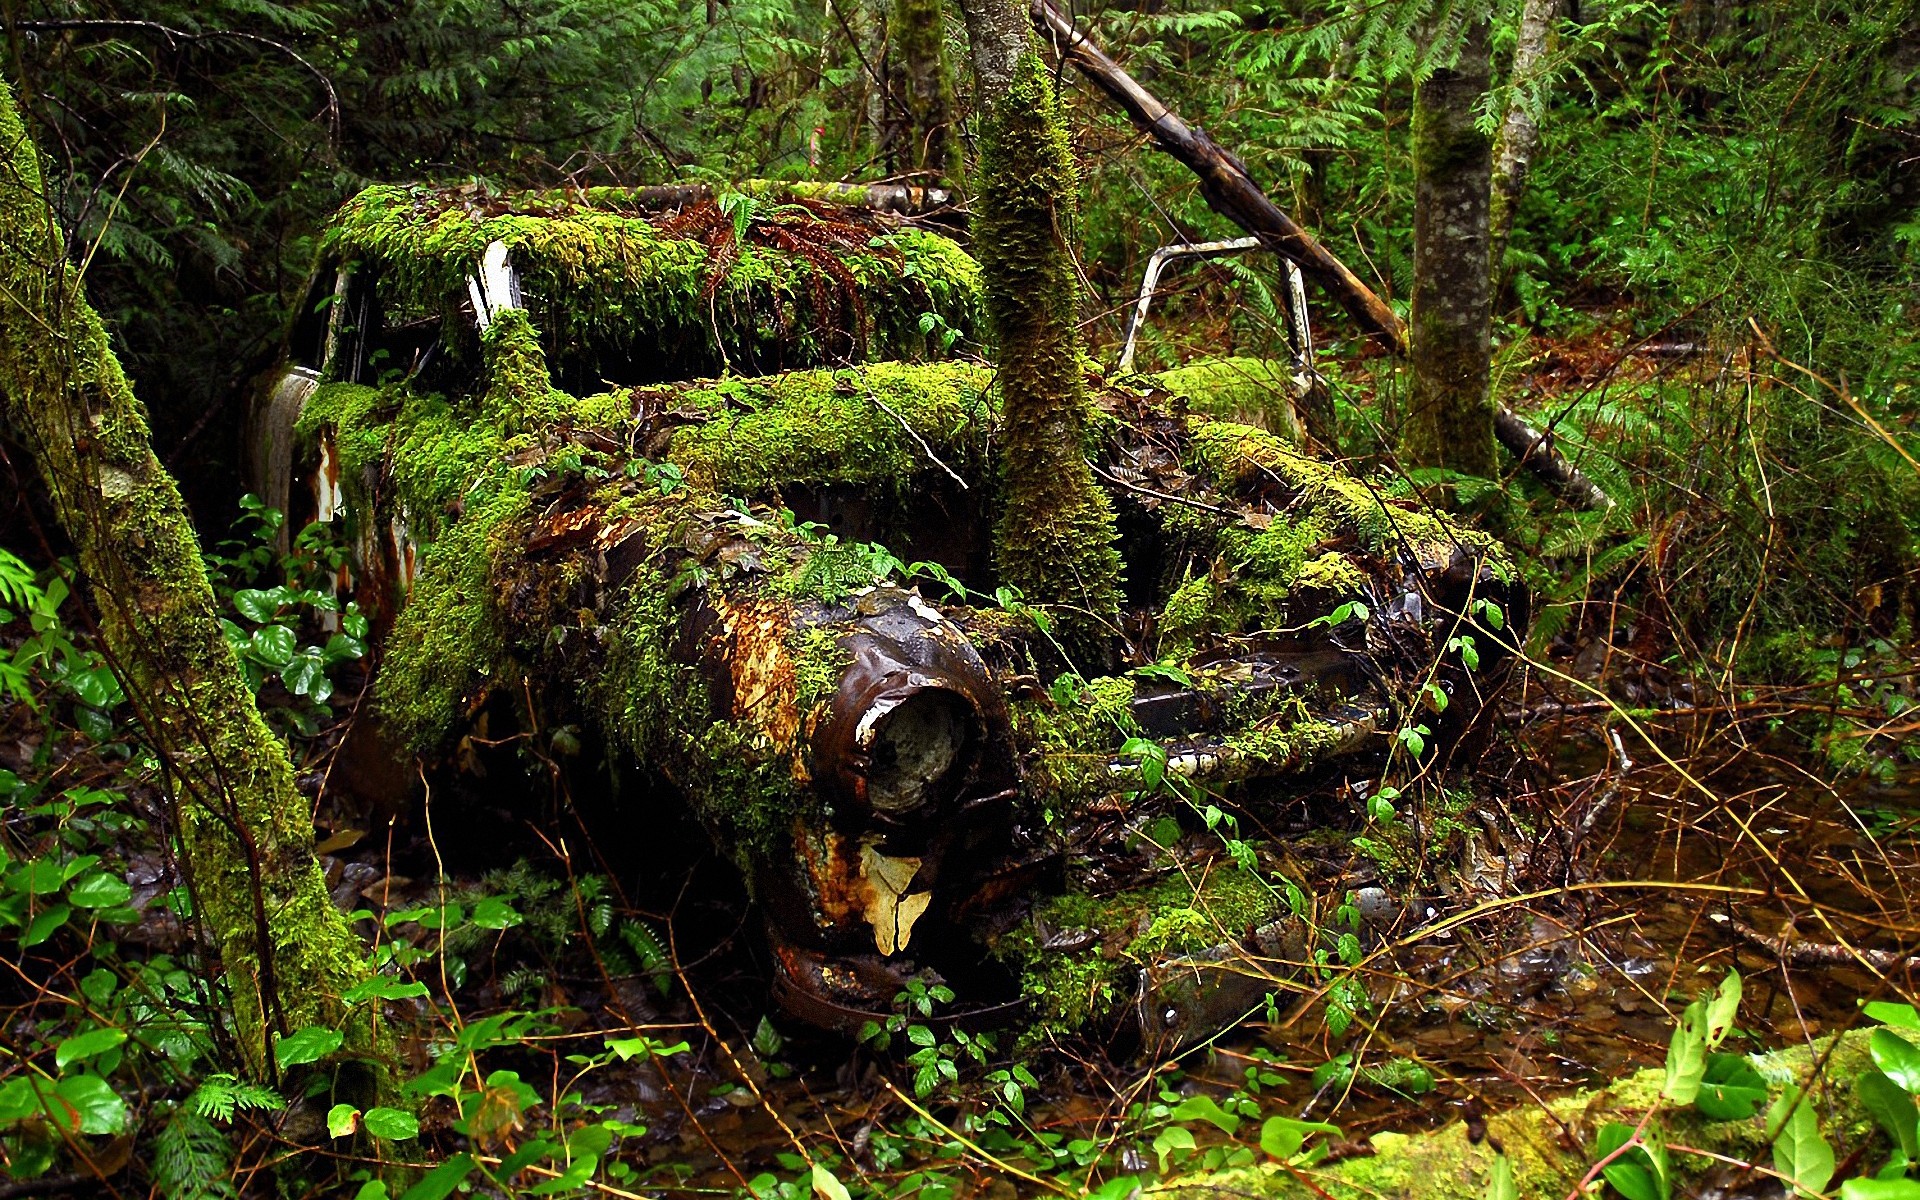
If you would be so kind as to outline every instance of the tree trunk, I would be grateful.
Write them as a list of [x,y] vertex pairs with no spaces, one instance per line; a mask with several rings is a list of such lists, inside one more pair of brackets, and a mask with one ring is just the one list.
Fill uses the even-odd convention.
[[1542,62],[1553,50],[1556,40],[1556,28],[1565,0],[1525,0],[1509,79],[1513,90],[1495,150],[1490,201],[1490,232],[1489,261],[1491,285],[1497,289],[1505,275],[1504,259],[1513,224],[1515,208],[1523,192],[1532,157],[1538,146],[1540,131],[1531,107],[1522,101],[1520,90],[1529,78],[1538,72]]
[[1475,123],[1474,104],[1488,89],[1488,23],[1482,21],[1468,34],[1454,67],[1435,71],[1416,91],[1413,118],[1415,171],[1414,278],[1411,311],[1412,387],[1401,436],[1401,456],[1413,465],[1444,467],[1485,478],[1495,476],[1494,409],[1490,394],[1490,313],[1488,256],[1488,205],[1491,171],[1491,144]]
[[953,181],[961,174],[949,125],[953,108],[951,77],[944,51],[945,13],[941,0],[893,0],[887,19],[887,103],[884,121],[885,151],[891,173],[921,175],[922,182]]
[[1086,459],[1089,412],[1079,354],[1076,271],[1071,248],[1077,222],[1078,175],[1051,78],[1033,43],[1024,0],[971,0],[966,12],[982,120],[978,203],[972,231],[983,277],[984,306],[998,351],[998,379],[1005,419],[1005,507],[997,533],[997,555],[1002,576],[1032,600],[1057,604],[1077,613],[1075,639],[1085,648],[1114,629],[1118,615],[1120,563],[1113,509],[1094,481]]
[[177,489],[151,449],[146,416],[110,348],[102,321],[86,301],[44,192],[40,162],[5,83],[0,81],[0,393],[9,426],[30,446],[92,588],[107,646],[128,676],[126,690],[165,768],[195,908],[219,949],[229,983],[235,1032],[245,1070],[258,1079],[272,1076],[269,1034],[316,1024],[346,1031],[356,1049],[372,1048],[370,1015],[351,1018],[341,992],[367,977],[366,953],[330,899],[314,854],[308,803],[297,791],[286,749],[265,724],[222,632],[198,544]]

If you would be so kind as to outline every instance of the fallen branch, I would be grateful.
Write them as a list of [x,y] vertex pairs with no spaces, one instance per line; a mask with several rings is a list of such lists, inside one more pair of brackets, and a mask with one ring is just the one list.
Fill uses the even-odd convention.
[[[1148,91],[1082,33],[1048,0],[1033,0],[1032,18],[1042,35],[1050,39],[1058,54],[1125,111],[1134,125],[1195,174],[1209,207],[1263,241],[1264,246],[1294,263],[1326,291],[1367,333],[1402,358],[1408,353],[1407,328],[1387,304],[1336,257],[1274,203],[1252,179],[1245,165],[1200,128],[1189,124]],[[1496,418],[1495,431],[1500,441],[1564,500],[1581,508],[1610,508],[1614,501],[1553,447],[1552,442],[1503,405]]]
[[1774,956],[1783,964],[1799,967],[1829,967],[1866,965],[1879,972],[1902,971],[1920,967],[1920,956],[1875,949],[1854,947],[1835,943],[1815,943],[1783,934],[1774,939],[1736,918],[1715,914],[1713,919],[1745,942]]

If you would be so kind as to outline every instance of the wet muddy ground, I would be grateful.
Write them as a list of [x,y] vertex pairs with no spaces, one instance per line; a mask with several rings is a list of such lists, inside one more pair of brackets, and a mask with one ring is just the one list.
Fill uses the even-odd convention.
[[[765,1101],[733,1083],[733,1071],[681,1073],[691,1112],[663,1102],[646,1190],[727,1190],[764,1172],[791,1176],[792,1136],[896,1182],[932,1167],[963,1190],[1034,1192],[1037,1174],[1079,1163],[1089,1185],[1121,1171],[1151,1170],[1151,1106],[1204,1094],[1250,1121],[1281,1114],[1337,1123],[1355,1147],[1374,1131],[1417,1129],[1598,1084],[1663,1059],[1676,1009],[1735,968],[1748,980],[1738,1035],[1754,1050],[1804,1040],[1856,1024],[1860,1001],[1912,992],[1903,958],[1917,942],[1912,890],[1920,875],[1920,786],[1913,781],[1828,783],[1789,737],[1712,714],[1647,713],[1642,720],[1658,751],[1630,725],[1566,704],[1539,705],[1514,717],[1502,777],[1479,779],[1460,864],[1441,872],[1431,895],[1400,894],[1392,924],[1371,933],[1361,968],[1370,1002],[1343,1038],[1329,1033],[1323,987],[1278,985],[1278,1004],[1210,1043],[1170,1057],[1140,1047],[1053,1044],[1022,1055],[1042,1086],[1029,1090],[1025,1129],[976,1124],[991,1103],[939,1094],[915,1103],[894,1058],[794,1037],[773,1057],[780,1079],[753,1070]],[[727,1019],[745,1020],[754,1008],[714,998]],[[1232,1142],[1201,1123],[1200,1148]]]

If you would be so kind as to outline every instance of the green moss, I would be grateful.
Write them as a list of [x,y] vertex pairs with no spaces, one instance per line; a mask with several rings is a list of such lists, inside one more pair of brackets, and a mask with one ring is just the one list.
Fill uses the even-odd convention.
[[760,378],[713,381],[673,389],[673,403],[682,409],[710,413],[716,419],[676,430],[667,458],[682,466],[696,484],[730,494],[755,494],[791,485],[853,484],[890,496],[916,493],[922,484],[948,478],[929,453],[978,487],[987,478],[987,457],[998,420],[987,394],[992,372],[970,363],[919,364],[877,363],[858,370],[801,371]]
[[818,705],[831,699],[838,687],[842,676],[852,661],[852,656],[843,646],[843,630],[831,627],[813,626],[794,632],[789,639],[796,682],[797,707],[803,715],[809,713]]
[[1203,359],[1148,377],[1154,385],[1184,398],[1190,411],[1210,417],[1252,424],[1295,443],[1299,437],[1293,405],[1294,387],[1291,364],[1247,356],[1232,357]]
[[[1283,1167],[1274,1163],[1170,1179],[1155,1189],[1155,1195],[1196,1200],[1226,1195],[1327,1200],[1378,1200],[1381,1196],[1415,1200],[1448,1200],[1484,1194],[1498,1145],[1508,1156],[1520,1197],[1571,1195],[1597,1158],[1592,1138],[1609,1122],[1637,1125],[1646,1113],[1655,1109],[1666,1142],[1705,1152],[1670,1154],[1676,1194],[1717,1166],[1714,1159],[1767,1162],[1770,1154],[1766,1102],[1747,1120],[1709,1121],[1692,1109],[1675,1110],[1660,1101],[1665,1069],[1653,1066],[1603,1088],[1531,1103],[1486,1119],[1484,1137],[1470,1138],[1464,1121],[1426,1132],[1374,1134],[1370,1154],[1347,1157],[1332,1165]],[[1870,1064],[1865,1031],[1856,1031],[1750,1058],[1776,1094],[1784,1083],[1810,1084],[1826,1137],[1842,1145],[1860,1145],[1879,1137],[1851,1085]],[[1581,1140],[1569,1145],[1567,1131],[1575,1131]],[[1816,1062],[1825,1068],[1813,1078]]]
[[[1102,898],[1072,892],[1048,898],[1036,906],[1034,923],[1003,938],[996,952],[1020,966],[1023,991],[1042,1035],[1084,1031],[1112,1018],[1134,1000],[1134,974],[1143,966],[1237,942],[1252,930],[1279,918],[1284,907],[1271,888],[1254,876],[1233,866],[1216,864],[1193,875],[1176,875],[1153,885]],[[1085,931],[1097,937],[1094,946],[1076,951],[1047,950],[1036,930]]]
[[1138,733],[1140,727],[1131,710],[1137,688],[1136,680],[1129,676],[1098,678],[1087,683],[1086,692],[1089,700],[1087,717],[1097,725],[1110,727],[1123,735],[1130,736]]
[[1005,464],[1004,503],[996,539],[1001,575],[1033,601],[1062,604],[1070,610],[1068,637],[1089,644],[1103,640],[1118,612],[1121,565],[1113,514],[1108,498],[1095,485],[1082,451],[1090,418],[1079,354],[1076,277],[1070,242],[1075,235],[1078,176],[1049,70],[1031,47],[1016,64],[1013,81],[983,125],[979,201],[973,229],[986,283],[985,309],[998,349],[999,387],[1004,413]]
[[[452,315],[466,296],[465,281],[490,241],[507,243],[547,350],[567,378],[596,379],[602,367],[632,358],[636,347],[668,377],[715,371],[733,362],[776,366],[859,358],[933,356],[919,316],[932,311],[947,327],[969,334],[978,323],[978,266],[948,238],[917,229],[874,229],[869,239],[819,233],[817,250],[779,250],[722,236],[718,252],[701,236],[675,236],[619,189],[486,196],[419,187],[377,186],[360,193],[336,214],[323,237],[325,256],[364,262],[378,271],[394,318]],[[790,206],[779,210],[793,240],[807,242],[810,221]]]

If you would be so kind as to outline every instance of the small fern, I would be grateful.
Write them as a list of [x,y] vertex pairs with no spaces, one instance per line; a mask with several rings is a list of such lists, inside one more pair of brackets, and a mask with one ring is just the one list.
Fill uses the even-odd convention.
[[[151,1178],[159,1195],[168,1200],[232,1200],[237,1194],[229,1176],[232,1148],[225,1132],[211,1122],[206,1113],[197,1109],[195,1102],[202,1100],[207,1087],[204,1083],[187,1104],[176,1109],[154,1139]],[[238,1098],[222,1104],[229,1116],[239,1105]],[[233,1079],[229,1076],[217,1076],[213,1079]]]

